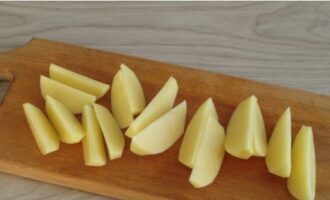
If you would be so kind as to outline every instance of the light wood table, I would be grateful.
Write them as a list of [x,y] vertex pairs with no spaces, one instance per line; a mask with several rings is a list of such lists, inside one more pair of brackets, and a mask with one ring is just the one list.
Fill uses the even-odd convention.
[[[112,51],[219,72],[223,73],[324,94],[330,95],[330,3],[324,2],[213,2],[209,3],[197,2],[155,2],[151,3],[125,2],[76,2],[72,3],[44,2],[0,2],[0,51],[3,52],[20,47],[34,36],[105,50]],[[68,200],[79,199],[106,199],[108,198],[4,174],[0,174],[0,199],[20,199],[25,200],[48,199],[64,199]]]

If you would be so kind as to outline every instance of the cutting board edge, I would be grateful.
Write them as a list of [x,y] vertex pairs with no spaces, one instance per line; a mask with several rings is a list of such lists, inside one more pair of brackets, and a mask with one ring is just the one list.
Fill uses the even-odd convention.
[[[46,183],[74,189],[85,192],[98,194],[107,197],[111,197],[120,199],[145,200],[168,200],[168,198],[163,197],[154,195],[139,191],[124,189],[124,187],[119,187],[115,185],[108,186],[113,190],[111,192],[108,187],[104,187],[102,183],[96,182],[85,181],[82,179],[66,176],[48,171],[44,171],[37,168],[27,168],[23,165],[19,163],[0,160],[0,172],[37,181],[41,183]],[[81,185],[77,186],[76,184],[79,182]]]

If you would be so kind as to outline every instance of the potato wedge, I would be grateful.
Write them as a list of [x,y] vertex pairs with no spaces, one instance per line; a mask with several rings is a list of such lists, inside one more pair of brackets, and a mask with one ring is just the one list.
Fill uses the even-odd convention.
[[29,103],[24,103],[23,105],[25,116],[28,122],[29,126],[32,131],[33,136],[40,151],[43,155],[45,155],[53,152],[58,150],[60,145],[59,138],[54,128],[46,117],[39,108]]
[[75,114],[77,113],[81,113],[85,104],[91,105],[95,102],[96,98],[96,97],[92,95],[71,87],[57,81],[51,79],[42,75],[40,77],[40,83],[41,93],[44,99],[46,99],[46,96],[49,95],[55,98],[66,106],[69,110]]
[[265,156],[267,151],[267,141],[265,127],[262,115],[258,104],[257,103],[257,99],[255,96],[251,96],[239,104],[232,115],[227,128],[227,132],[225,144],[225,148],[228,153],[238,158],[247,159],[254,155],[255,156]]
[[183,134],[184,130],[186,115],[187,106],[185,101],[184,101],[149,125],[139,133],[134,136],[131,141],[130,150],[136,154],[141,155],[148,155],[159,154],[163,152],[172,146],[179,138]]
[[121,63],[120,69],[115,75],[113,79],[111,94],[111,98],[112,110],[114,116],[121,128],[125,128],[129,126],[132,122],[134,120],[134,116],[140,113],[144,109],[145,105],[145,99],[142,87],[137,77],[134,72],[125,65]]
[[280,117],[274,129],[268,144],[268,148],[266,158],[266,164],[269,172],[278,176],[283,177],[289,177],[291,172],[291,137],[292,139],[291,132],[291,113],[290,108],[287,108]]
[[224,144],[225,140],[225,133],[224,129],[214,117],[209,116],[207,120],[205,128],[205,132],[202,136],[193,167],[189,180],[189,181],[195,188],[199,188],[204,187],[210,184],[214,181],[220,170],[225,154]]
[[314,144],[313,133],[312,128],[308,126],[303,126],[298,133],[295,139],[292,150],[292,167],[290,176],[287,180],[287,186],[289,191],[296,199],[301,200],[310,200],[315,199],[316,175],[316,165]]
[[134,136],[146,127],[151,123],[167,112],[173,107],[178,90],[178,88],[177,81],[172,77],[170,77],[166,83],[138,117],[132,122],[127,130],[126,129],[125,135],[129,137],[133,137]]
[[46,97],[46,111],[49,118],[56,130],[59,135],[60,140],[64,143],[70,144],[75,143],[77,143],[81,141],[85,134],[84,130],[79,122],[75,117],[72,112],[59,101],[52,97],[48,95]]
[[84,108],[82,115],[82,121],[83,127],[85,131],[85,136],[82,141],[83,153],[85,165],[90,166],[102,166],[106,164],[106,156],[103,138],[95,113],[91,105],[85,105]]
[[133,115],[136,115],[142,112],[145,107],[146,103],[144,94],[143,89],[139,80],[134,72],[124,64],[121,64],[120,67],[121,72],[122,70],[125,88],[129,101],[129,106],[131,110]]
[[52,63],[50,65],[49,72],[50,78],[59,82],[85,92],[93,95],[97,98],[101,97],[108,91],[110,87],[109,85],[93,79],[88,77],[69,70]]
[[208,98],[198,109],[192,118],[185,132],[183,140],[180,147],[179,156],[179,160],[180,162],[188,167],[192,168],[198,150],[200,145],[201,139],[205,133],[206,129],[206,126],[209,116],[213,117],[216,120],[218,120],[218,115],[215,108],[214,104],[211,98]]
[[117,159],[121,157],[122,157],[123,152],[125,144],[124,136],[119,126],[109,110],[103,106],[98,104],[94,104],[93,106],[95,111],[96,116],[104,137],[106,146],[107,146],[108,154],[110,160]]

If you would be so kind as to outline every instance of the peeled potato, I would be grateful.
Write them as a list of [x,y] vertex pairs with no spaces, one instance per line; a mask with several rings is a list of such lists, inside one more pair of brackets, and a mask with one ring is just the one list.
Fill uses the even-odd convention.
[[90,94],[86,93],[82,91],[69,86],[41,75],[40,78],[40,83],[41,93],[44,99],[46,99],[46,96],[49,95],[55,98],[59,101],[63,103],[70,111],[76,114],[77,113],[81,113],[84,105],[86,104],[91,105],[95,102],[96,98],[96,97]]
[[206,123],[204,133],[202,136],[193,167],[189,180],[189,181],[195,188],[199,188],[204,187],[210,184],[214,181],[220,170],[225,153],[224,145],[225,139],[225,133],[224,129],[218,122],[218,121],[211,116],[209,116]]
[[118,123],[121,128],[125,128],[129,126],[133,121],[134,117],[129,105],[129,100],[127,92],[126,93],[125,88],[123,74],[120,70],[115,75],[113,79],[111,93],[111,105],[113,114]]
[[108,153],[110,160],[116,159],[122,157],[123,152],[125,143],[124,136],[119,126],[116,121],[107,108],[98,104],[94,104],[94,108],[96,116],[97,119],[103,134],[108,151]]
[[281,177],[289,177],[291,170],[291,115],[290,108],[287,108],[278,120],[268,144],[268,148],[266,158],[266,162],[268,170],[271,173],[277,175]]
[[316,173],[316,165],[314,144],[312,127],[307,126],[303,126],[298,133],[295,139],[292,150],[292,167],[290,176],[287,180],[287,186],[289,191],[296,199],[301,200],[311,200],[315,198]]
[[52,123],[57,131],[59,135],[60,140],[64,143],[72,144],[73,143],[77,143],[81,141],[85,134],[84,130],[79,122],[75,117],[72,112],[59,101],[52,97],[48,95],[46,97],[46,111],[49,118]]
[[120,69],[122,71],[123,75],[125,90],[126,90],[129,101],[128,101],[130,109],[133,115],[140,114],[138,113],[142,112],[145,107],[146,103],[143,90],[139,80],[134,72],[130,69],[124,64],[121,64]]
[[262,157],[266,156],[267,150],[267,143],[266,130],[262,114],[259,106],[256,100],[255,105],[255,119],[254,144],[254,148],[253,146],[254,152],[253,156],[258,156]]
[[200,106],[194,115],[186,129],[182,143],[180,147],[179,156],[179,161],[183,164],[191,168],[193,167],[193,165],[199,146],[201,139],[205,133],[207,121],[209,117],[210,116],[217,120],[218,120],[218,116],[215,107],[211,98],[209,98]]
[[90,166],[102,166],[106,164],[106,156],[103,138],[95,113],[91,105],[85,105],[84,108],[82,115],[82,123],[86,134],[82,141],[83,153],[84,157],[85,165]]
[[253,155],[254,151],[254,133],[255,129],[254,122],[255,114],[254,116],[255,104],[256,99],[254,96],[245,100],[239,104],[233,113],[230,119],[229,123],[227,127],[227,132],[225,144],[225,148],[228,153],[234,156],[241,158],[247,159]]
[[254,95],[239,104],[232,115],[227,128],[227,132],[225,144],[225,148],[228,153],[238,158],[247,159],[254,155],[257,156],[265,156],[267,152],[267,141],[264,122],[259,106],[257,103],[257,99]]
[[111,94],[111,98],[112,110],[114,116],[118,123],[121,128],[125,128],[129,126],[132,122],[134,120],[134,116],[139,113],[144,109],[145,105],[145,99],[142,87],[137,77],[134,72],[125,65],[121,64],[120,69],[115,75],[113,79]]
[[129,137],[133,137],[134,136],[146,127],[155,120],[167,112],[173,107],[178,90],[178,86],[176,80],[172,77],[171,76],[168,80],[158,93],[151,101],[139,116],[132,122],[127,130],[126,129],[125,135]]
[[49,71],[50,78],[64,84],[80,90],[93,95],[97,97],[98,98],[102,97],[109,89],[110,87],[109,85],[95,80],[77,73],[71,71],[59,66],[52,63],[50,66]]
[[43,155],[45,155],[58,150],[59,148],[59,139],[57,134],[55,130],[44,114],[42,112],[40,109],[29,103],[24,103],[23,106],[25,115],[37,145],[40,151]]
[[174,108],[159,118],[133,137],[130,146],[130,150],[136,154],[141,155],[149,155],[158,154],[163,152],[172,146],[179,138],[183,134],[184,130],[186,115],[187,106],[185,101]]
[[125,128],[129,126],[133,121],[134,117],[129,106],[129,102],[128,95],[125,90],[123,74],[120,70],[115,75],[113,79],[111,93],[111,105],[113,114],[118,123],[121,128]]

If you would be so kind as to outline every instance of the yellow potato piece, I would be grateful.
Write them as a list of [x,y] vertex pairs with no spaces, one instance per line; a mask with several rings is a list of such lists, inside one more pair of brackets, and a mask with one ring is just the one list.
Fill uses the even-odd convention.
[[241,158],[247,159],[253,155],[254,151],[253,145],[254,139],[254,133],[255,127],[253,126],[254,120],[254,114],[253,110],[255,110],[255,105],[256,97],[252,96],[239,104],[233,113],[229,122],[227,129],[227,133],[225,143],[225,148],[228,153],[234,156]]
[[129,106],[131,110],[133,115],[140,114],[138,113],[142,112],[145,107],[146,103],[143,90],[139,80],[133,71],[126,66],[125,64],[121,64],[120,68],[123,74],[125,88],[129,101]]
[[59,101],[52,97],[48,95],[46,97],[46,111],[49,118],[56,130],[59,135],[60,139],[63,143],[69,143],[67,144],[77,143],[81,141],[85,134],[84,130],[79,122],[75,117],[72,112]]
[[118,122],[121,128],[125,128],[129,126],[132,122],[134,120],[134,116],[139,113],[144,109],[145,105],[145,99],[142,87],[137,77],[134,72],[125,65],[121,63],[120,70],[116,74],[113,80],[111,94],[111,98],[112,110],[115,118]]
[[218,122],[218,121],[211,116],[209,116],[206,124],[204,133],[202,136],[196,157],[190,177],[189,181],[195,188],[199,188],[204,187],[212,183],[215,179],[219,172],[224,158],[225,152],[224,147],[225,137],[225,133],[224,129]]
[[129,105],[129,100],[128,95],[125,89],[124,76],[122,72],[123,71],[118,71],[115,75],[113,79],[111,93],[111,106],[113,114],[118,123],[121,128],[125,128],[129,126],[133,121],[134,117]]
[[262,157],[266,156],[267,150],[267,142],[266,131],[264,122],[260,108],[256,100],[255,105],[255,120],[254,124],[255,128],[254,134],[254,156],[258,156]]
[[269,172],[278,176],[283,177],[289,177],[291,170],[291,112],[289,107],[283,113],[279,119],[275,127],[271,137],[268,144],[268,148],[266,158],[266,164]]
[[91,105],[85,105],[83,110],[82,117],[82,123],[86,134],[82,141],[83,153],[85,164],[85,165],[90,166],[102,166],[106,164],[106,156],[103,138],[97,119],[95,113]]
[[141,155],[149,155],[158,154],[163,152],[172,146],[179,138],[183,134],[184,130],[186,115],[187,106],[185,101],[184,101],[152,123],[144,129],[139,133],[134,136],[131,141],[130,150],[136,154]]
[[151,123],[167,112],[173,107],[178,90],[178,87],[177,82],[174,77],[170,77],[168,80],[158,93],[151,101],[143,111],[131,124],[127,130],[126,129],[125,135],[129,137],[133,137],[134,136]]
[[29,103],[24,103],[23,105],[25,116],[27,120],[37,145],[40,151],[43,155],[45,155],[58,150],[60,144],[58,136],[55,130],[44,114],[42,112],[40,109]]
[[87,104],[91,105],[95,102],[96,98],[96,97],[92,95],[71,87],[57,81],[51,79],[42,75],[40,77],[40,83],[41,93],[44,99],[46,99],[46,96],[49,95],[55,98],[59,101],[63,103],[70,111],[76,114],[77,113],[81,113],[84,105]]
[[247,159],[254,155],[257,156],[265,156],[267,151],[267,143],[266,136],[265,127],[262,115],[258,104],[257,103],[257,99],[255,96],[251,96],[239,104],[232,115],[227,128],[227,134],[225,144],[225,148],[228,153],[238,158]]
[[292,150],[292,167],[290,176],[287,180],[287,184],[289,192],[298,200],[310,200],[315,199],[316,174],[316,165],[314,144],[312,127],[307,126],[303,126],[298,133],[295,139]]
[[218,116],[213,102],[211,98],[209,98],[200,106],[192,118],[185,132],[184,137],[182,143],[180,147],[179,156],[179,160],[180,162],[188,167],[192,168],[201,140],[201,139],[205,133],[206,129],[206,123],[209,117],[210,116],[217,120],[218,120]]
[[80,74],[74,72],[59,66],[52,63],[51,65],[50,63],[49,74],[51,79],[55,80],[64,84],[80,90],[93,95],[97,97],[98,98],[102,97],[109,89],[110,87],[109,85],[95,80]]
[[116,159],[122,157],[123,152],[125,143],[124,136],[119,126],[114,118],[108,109],[98,104],[94,104],[94,108],[96,116],[104,137],[108,152],[108,153],[110,160]]

